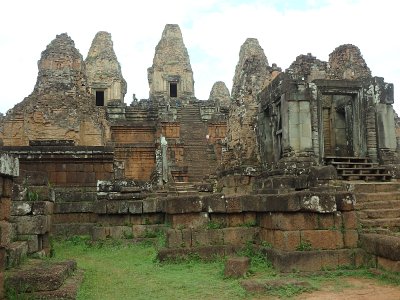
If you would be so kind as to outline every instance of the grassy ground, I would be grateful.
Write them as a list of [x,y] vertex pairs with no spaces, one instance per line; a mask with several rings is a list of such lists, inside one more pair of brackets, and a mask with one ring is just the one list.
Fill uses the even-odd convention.
[[[160,263],[156,261],[156,251],[153,245],[145,244],[129,244],[113,241],[93,245],[81,238],[74,239],[55,243],[55,260],[74,259],[78,262],[78,267],[85,270],[85,278],[78,295],[78,299],[218,299],[250,299],[254,296],[245,292],[241,287],[238,280],[224,278],[223,274],[224,262],[222,258],[211,262],[204,262],[194,258],[187,261],[176,263]],[[346,288],[343,278],[347,276],[366,277],[378,277],[366,269],[350,270],[341,269],[325,273],[309,275],[293,274],[288,276],[308,281],[312,286],[307,288],[288,286],[269,291],[269,295],[285,298],[293,296],[300,293],[318,289],[327,282],[336,286],[338,290]],[[262,280],[280,277],[262,257],[249,248],[243,254],[252,257],[252,266],[248,277]],[[383,284],[395,284],[400,285],[400,275],[382,273],[379,279]]]

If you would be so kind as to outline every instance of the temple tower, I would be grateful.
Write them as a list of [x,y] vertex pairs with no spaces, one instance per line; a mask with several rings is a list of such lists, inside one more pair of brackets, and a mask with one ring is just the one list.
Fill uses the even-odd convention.
[[95,95],[96,99],[96,106],[103,106],[112,101],[118,101],[122,103],[127,90],[127,84],[122,75],[121,68],[113,48],[113,43],[111,39],[111,34],[107,32],[101,31],[96,34],[85,61],[86,67],[86,71],[88,83],[91,93]]
[[178,98],[189,99],[194,97],[194,85],[193,74],[188,53],[183,41],[181,30],[177,24],[167,24],[162,34],[161,40],[156,47],[152,66],[148,70],[148,79],[150,90],[150,98],[161,98],[165,99],[174,98]]

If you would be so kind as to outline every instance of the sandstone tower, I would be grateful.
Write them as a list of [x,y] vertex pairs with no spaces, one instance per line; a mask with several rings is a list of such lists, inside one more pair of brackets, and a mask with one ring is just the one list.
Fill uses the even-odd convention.
[[42,53],[38,65],[39,70],[36,84],[32,93],[8,113],[0,127],[0,138],[5,146],[25,146],[42,141],[51,141],[64,140],[76,145],[86,145],[97,146],[104,145],[109,133],[104,109],[100,109],[95,106],[95,99],[90,93],[87,83],[86,70],[82,56],[76,48],[74,42],[67,34],[63,33],[57,36]]
[[174,24],[167,24],[164,29],[161,39],[156,48],[152,67],[148,68],[148,79],[150,90],[150,98],[162,98],[166,99],[171,98],[176,98],[189,99],[194,97],[194,85],[193,74],[187,50],[183,42],[181,31],[178,25]]
[[122,75],[121,68],[114,51],[110,33],[101,31],[96,34],[85,61],[87,78],[91,93],[95,95],[96,99],[96,106],[103,106],[113,101],[118,101],[122,103],[127,90],[127,84]]
[[228,132],[227,134],[229,154],[229,166],[235,166],[243,164],[254,166],[258,164],[259,158],[257,146],[256,129],[256,118],[258,109],[257,98],[257,93],[262,90],[265,80],[271,76],[268,67],[268,62],[263,50],[255,38],[248,38],[241,47],[233,81],[232,94],[232,103],[230,109],[227,128]]
[[229,91],[224,82],[220,81],[218,81],[214,83],[209,96],[209,100],[214,101],[215,101],[217,106],[229,107],[230,103],[231,105],[231,100]]

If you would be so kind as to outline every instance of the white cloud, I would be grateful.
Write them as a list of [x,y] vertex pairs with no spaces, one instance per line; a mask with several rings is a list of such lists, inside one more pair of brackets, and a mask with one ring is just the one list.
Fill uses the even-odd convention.
[[[396,29],[400,27],[395,1],[385,0],[379,1],[371,0],[357,1],[335,0],[323,1],[307,0],[291,9],[289,5],[284,6],[281,1],[254,1],[183,0],[130,2],[121,0],[107,1],[85,1],[71,0],[63,3],[49,0],[17,1],[2,3],[2,11],[7,11],[0,20],[0,54],[3,59],[0,75],[2,94],[0,109],[3,113],[25,97],[33,90],[37,74],[37,64],[40,54],[57,34],[68,31],[84,58],[97,31],[104,30],[111,32],[116,53],[122,67],[123,74],[128,83],[128,93],[124,101],[130,103],[134,92],[138,98],[148,98],[147,68],[151,66],[155,48],[166,23],[176,23],[180,25],[191,60],[194,73],[196,96],[200,99],[207,99],[213,83],[218,80],[224,81],[230,90],[241,44],[248,37],[257,37],[264,50],[270,64],[274,62],[284,69],[300,54],[312,53],[320,59],[327,60],[329,53],[341,44],[352,43],[358,46],[374,75],[382,76],[388,81],[400,86],[400,68],[397,63],[400,50],[400,41],[396,36]],[[400,103],[395,102],[395,107],[400,112]]]

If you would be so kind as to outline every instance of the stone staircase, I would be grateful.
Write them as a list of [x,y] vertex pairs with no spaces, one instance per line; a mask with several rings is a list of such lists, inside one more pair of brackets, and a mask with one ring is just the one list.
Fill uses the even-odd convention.
[[43,260],[35,259],[27,262],[7,272],[6,277],[5,284],[10,295],[7,295],[13,299],[76,299],[78,289],[83,278],[83,273],[77,270],[76,262],[72,261],[56,262],[51,262]]
[[356,202],[355,207],[360,227],[358,245],[373,258],[370,262],[377,267],[394,272],[400,272],[400,182],[361,183],[351,183]]
[[325,158],[326,164],[331,164],[336,168],[338,176],[342,179],[349,180],[382,181],[387,181],[391,179],[391,176],[386,168],[378,165],[377,163],[373,163],[369,158],[365,157],[341,157],[329,156]]
[[400,227],[400,182],[387,182],[385,183],[354,183],[354,191],[356,200],[356,204],[355,206],[360,223],[364,232],[372,232],[392,235],[399,233]]
[[206,138],[207,132],[207,126],[201,119],[199,106],[194,103],[188,103],[187,105],[179,109],[178,114],[178,119],[181,125],[181,138],[184,144],[185,162],[188,167],[189,182],[201,182],[211,174],[215,172],[217,165],[217,161],[212,146],[208,146]]

